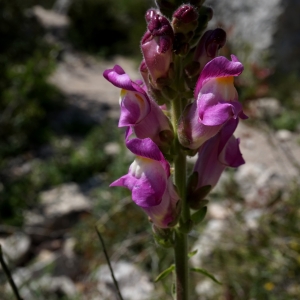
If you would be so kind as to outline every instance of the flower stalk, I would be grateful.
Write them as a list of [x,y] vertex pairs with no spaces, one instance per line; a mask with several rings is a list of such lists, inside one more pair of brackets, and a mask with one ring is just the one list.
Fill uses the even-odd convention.
[[[246,119],[234,85],[234,77],[240,75],[244,67],[233,54],[230,60],[217,54],[226,42],[226,32],[219,28],[204,32],[208,21],[212,18],[212,9],[202,6],[203,0],[189,0],[190,4],[181,4],[179,0],[156,1],[157,9],[149,9],[145,16],[147,29],[141,41],[141,47],[143,58],[139,69],[143,80],[132,81],[121,67],[117,66],[104,72],[104,77],[115,86],[121,89],[120,98],[120,114],[119,127],[127,127],[124,144],[136,156],[127,173],[113,182],[110,186],[121,186],[131,190],[132,200],[147,214],[152,226],[154,239],[159,246],[166,248],[173,248],[174,252],[176,283],[176,300],[189,300],[190,289],[188,255],[189,251],[188,234],[193,227],[204,219],[209,200],[204,199],[216,184],[226,167],[239,167],[244,161],[239,149],[239,139],[233,135],[240,119]],[[192,156],[199,155],[191,175],[187,173],[186,155]],[[157,277],[162,278],[174,270],[173,265]]]
[[[181,199],[181,213],[179,221],[179,227],[175,231],[175,243],[174,248],[176,283],[176,296],[177,300],[189,300],[189,283],[188,260],[188,246],[187,227],[189,227],[190,215],[190,209],[189,209],[186,197],[186,155],[183,151],[176,135],[174,141],[173,150],[175,154],[174,157],[174,182],[178,190],[178,193]],[[173,127],[176,128],[182,111],[181,99],[175,99],[172,103],[172,119]]]

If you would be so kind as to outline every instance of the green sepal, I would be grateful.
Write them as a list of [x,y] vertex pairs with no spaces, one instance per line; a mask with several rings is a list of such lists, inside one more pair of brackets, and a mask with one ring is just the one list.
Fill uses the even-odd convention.
[[193,172],[190,176],[188,180],[187,189],[187,200],[191,208],[197,210],[207,204],[207,200],[203,200],[211,190],[213,186],[209,185],[203,186],[198,189],[196,189],[198,184],[198,174],[197,172]]
[[208,277],[214,281],[216,283],[222,285],[222,283],[217,280],[214,276],[207,271],[203,269],[199,268],[191,268],[190,270],[194,272],[199,273]]
[[154,281],[155,282],[157,282],[166,277],[172,272],[175,270],[175,265],[173,264],[168,268],[166,269],[158,275]]
[[167,100],[163,95],[161,91],[151,86],[150,85],[149,93],[151,97],[155,100],[158,105],[162,105],[167,103],[168,102],[168,98]]
[[197,201],[203,200],[209,193],[211,191],[212,187],[211,185],[205,185],[207,186],[203,186],[193,192],[193,196],[195,197]]
[[201,223],[205,217],[207,212],[207,207],[205,207],[207,206],[203,207],[193,214],[192,213],[191,218],[195,225]]
[[197,249],[189,253],[188,254],[188,258],[190,258],[197,254],[198,250],[199,249]]
[[169,248],[174,246],[173,234],[173,230],[170,228],[165,228],[167,229],[156,227],[158,226],[153,225],[152,228],[153,232],[153,236],[157,244],[164,248]]
[[178,93],[177,91],[168,86],[164,86],[161,90],[161,92],[164,98],[168,100],[168,101],[172,101],[173,100],[177,97]]

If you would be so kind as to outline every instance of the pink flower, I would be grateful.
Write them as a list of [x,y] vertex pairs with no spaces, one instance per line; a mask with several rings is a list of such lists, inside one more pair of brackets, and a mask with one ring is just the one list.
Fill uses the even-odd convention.
[[243,119],[247,118],[242,110],[242,106],[238,101],[238,95],[234,85],[234,76],[240,75],[243,70],[243,66],[233,54],[230,61],[224,57],[217,57],[207,63],[201,73],[195,88],[194,95],[197,100],[188,106],[185,110],[178,126],[178,134],[181,144],[186,147],[192,149],[197,149],[206,141],[218,133],[227,121],[231,119],[241,118]]
[[163,77],[167,77],[169,68],[172,61],[172,55],[173,43],[174,35],[173,30],[167,18],[157,13],[153,13],[153,9],[150,13],[146,15],[146,19],[148,23],[146,32],[142,39],[141,44],[141,48],[144,58],[145,63],[148,69],[155,87],[157,79]]
[[118,127],[132,127],[134,132],[138,138],[150,138],[162,149],[168,148],[173,137],[173,131],[169,120],[157,104],[149,98],[145,90],[142,81],[132,81],[120,66],[116,65],[113,69],[109,69],[104,72],[104,77],[114,85],[121,88],[120,102],[121,112]]
[[239,139],[234,138],[233,134],[238,124],[238,119],[230,119],[216,135],[204,143],[198,150],[198,158],[193,170],[193,181],[190,181],[188,198],[192,207],[196,207],[195,205],[199,200],[199,191],[202,197],[206,195],[200,192],[201,188],[211,186],[206,190],[207,194],[217,183],[223,171],[228,167],[236,168],[245,163],[239,148]]
[[174,226],[177,221],[177,218],[179,213],[177,204],[179,200],[179,197],[172,182],[172,178],[170,176],[170,166],[157,146],[150,138],[140,139],[135,138],[131,140],[127,140],[126,145],[131,152],[138,156],[131,165],[127,174],[123,176],[111,184],[110,186],[122,186],[128,188],[132,193],[132,200],[145,211],[156,226],[163,228]]

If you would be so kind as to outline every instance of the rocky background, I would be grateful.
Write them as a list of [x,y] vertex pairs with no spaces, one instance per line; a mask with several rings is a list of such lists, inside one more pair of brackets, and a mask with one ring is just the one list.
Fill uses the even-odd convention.
[[[0,53],[0,61],[3,65],[0,109],[1,139],[0,156],[0,241],[4,254],[23,299],[118,299],[95,229],[96,224],[105,241],[124,299],[132,300],[171,299],[171,277],[154,284],[154,278],[172,262],[172,255],[154,244],[147,218],[133,204],[125,190],[108,188],[109,183],[126,171],[132,158],[122,145],[123,132],[116,127],[119,114],[118,90],[104,80],[101,73],[107,68],[119,63],[132,78],[139,78],[137,67],[140,59],[139,38],[144,31],[143,14],[150,3],[146,1],[133,10],[134,1],[128,1],[127,10],[119,3],[119,16],[114,15],[108,2],[98,0],[80,1],[57,0],[44,2],[40,7],[34,0],[22,5],[17,1],[2,5],[3,12],[0,33],[6,42],[4,51]],[[216,276],[223,285],[218,285],[209,278],[199,275],[192,276],[196,289],[192,299],[296,299],[300,293],[298,281],[300,270],[300,244],[299,235],[300,221],[299,194],[300,150],[299,146],[300,116],[299,63],[299,1],[222,1],[210,0],[206,2],[214,8],[215,16],[209,27],[221,26],[228,32],[228,43],[221,54],[236,53],[245,66],[245,72],[237,83],[246,112],[251,119],[240,124],[236,134],[241,140],[241,150],[247,163],[235,171],[226,171],[211,196],[206,222],[190,235],[191,248],[199,250],[191,260],[192,265],[204,268]],[[0,292],[4,300],[13,298],[2,269],[0,269]],[[112,40],[108,39],[108,26],[102,24],[111,24],[109,34],[119,38]],[[105,14],[107,19],[99,25],[100,13]],[[132,10],[139,17],[135,20]],[[121,31],[124,26],[128,35]],[[14,29],[14,36],[9,30]]]

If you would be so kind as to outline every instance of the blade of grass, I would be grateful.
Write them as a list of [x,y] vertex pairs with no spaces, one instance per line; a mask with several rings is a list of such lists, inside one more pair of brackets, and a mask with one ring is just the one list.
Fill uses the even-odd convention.
[[23,300],[20,296],[18,289],[11,275],[11,273],[4,260],[3,256],[2,247],[0,243],[0,262],[3,269],[5,273],[9,283],[17,300]]
[[118,297],[119,295],[120,300],[124,300],[121,294],[118,283],[114,275],[114,274],[110,261],[108,254],[106,250],[105,244],[101,234],[100,233],[96,225],[95,228],[99,239],[101,243],[106,260],[109,267],[110,271],[115,287],[117,291]]

